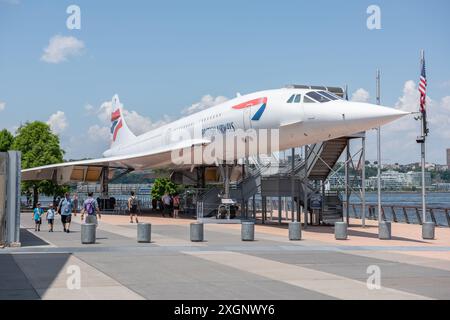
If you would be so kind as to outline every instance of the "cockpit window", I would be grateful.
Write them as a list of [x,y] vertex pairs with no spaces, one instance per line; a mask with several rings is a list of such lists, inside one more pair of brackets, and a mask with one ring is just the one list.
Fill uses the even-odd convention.
[[304,103],[315,103],[317,102],[311,99],[306,96],[305,96],[303,100]]
[[308,93],[305,95],[313,99],[318,102],[323,103],[331,101],[330,99],[324,96],[323,96],[316,92],[313,91]]
[[327,92],[329,96],[330,95],[334,97],[338,100],[343,100],[343,98],[331,92]]
[[338,100],[338,98],[327,92],[323,91],[318,91],[318,93],[330,99],[331,100]]
[[294,102],[296,103],[300,103],[301,99],[301,95],[299,94],[297,95],[296,96]]
[[287,103],[292,103],[295,97],[295,94],[291,96],[287,101]]

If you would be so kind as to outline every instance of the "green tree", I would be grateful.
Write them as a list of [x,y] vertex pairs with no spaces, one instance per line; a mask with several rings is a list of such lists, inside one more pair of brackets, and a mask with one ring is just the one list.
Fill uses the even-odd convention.
[[[45,123],[39,121],[35,121],[21,126],[18,130],[11,149],[22,152],[22,169],[30,168],[63,162],[64,151],[60,147],[60,142],[58,136],[53,134],[49,126]],[[22,189],[25,191],[33,189],[33,206],[36,206],[39,197],[39,193],[49,195],[62,193],[66,188],[58,186],[51,181],[31,181],[22,183]]]
[[153,199],[159,199],[166,193],[171,194],[175,194],[177,191],[177,185],[175,184],[167,178],[156,178],[151,191],[152,200]]
[[5,152],[9,150],[10,150],[14,140],[14,136],[6,129],[4,129],[0,131],[0,152]]

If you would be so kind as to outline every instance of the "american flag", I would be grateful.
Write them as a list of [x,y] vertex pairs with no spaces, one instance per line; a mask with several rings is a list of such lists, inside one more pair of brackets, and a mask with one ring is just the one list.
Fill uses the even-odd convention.
[[425,117],[426,109],[425,111],[426,101],[426,93],[427,83],[426,74],[425,59],[426,58],[422,57],[422,67],[419,85],[420,99],[420,111]]
[[426,97],[427,81],[426,74],[425,59],[423,51],[422,50],[421,69],[421,73],[419,85],[420,99],[420,111],[422,115],[423,131],[424,136],[428,135],[427,121],[426,116],[427,118],[426,105]]

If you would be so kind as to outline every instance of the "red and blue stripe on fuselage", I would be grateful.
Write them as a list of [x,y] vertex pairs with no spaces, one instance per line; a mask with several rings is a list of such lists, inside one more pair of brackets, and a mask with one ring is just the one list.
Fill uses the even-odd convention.
[[264,112],[266,108],[267,102],[267,97],[262,97],[264,98],[259,98],[244,102],[240,104],[236,105],[231,108],[235,109],[239,109],[238,110],[247,108],[255,106],[261,105],[260,107],[250,120],[255,121],[261,120],[260,119]]

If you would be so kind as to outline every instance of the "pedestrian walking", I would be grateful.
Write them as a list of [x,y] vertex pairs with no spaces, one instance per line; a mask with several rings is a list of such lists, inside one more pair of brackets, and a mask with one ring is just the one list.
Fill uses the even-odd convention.
[[[85,213],[86,215],[86,223],[94,221],[95,224],[98,225],[98,219],[101,219],[101,216],[99,208],[97,201],[93,198],[93,192],[89,192],[88,194],[88,198],[84,201],[82,210],[81,211],[81,219],[83,222]],[[90,219],[87,218],[90,217]]]
[[38,201],[36,208],[34,208],[33,213],[33,219],[35,223],[35,231],[40,231],[40,227],[42,222],[41,217],[42,216],[44,212],[42,208],[41,209],[41,205]]
[[133,215],[135,218],[137,224],[138,222],[137,214],[138,208],[138,200],[136,196],[134,191],[131,191],[131,195],[129,199],[128,200],[128,209],[130,213],[130,223],[133,223]]
[[49,232],[53,232],[54,223],[54,219],[56,214],[53,204],[50,204],[49,208],[46,214],[46,218],[49,226]]
[[175,194],[173,198],[173,216],[174,218],[178,218],[178,215],[180,207],[180,198],[178,194]]
[[70,233],[70,227],[73,208],[73,203],[71,198],[70,197],[70,193],[66,192],[68,193],[65,193],[65,197],[60,201],[58,208],[58,212],[61,216],[61,220],[63,225],[63,228],[64,232]]
[[163,210],[163,218],[167,213],[170,217],[171,202],[172,200],[169,194],[167,193],[166,192],[162,198]]
[[79,202],[78,195],[76,192],[73,196],[72,200],[73,204],[73,211],[75,218],[78,212],[78,208]]

